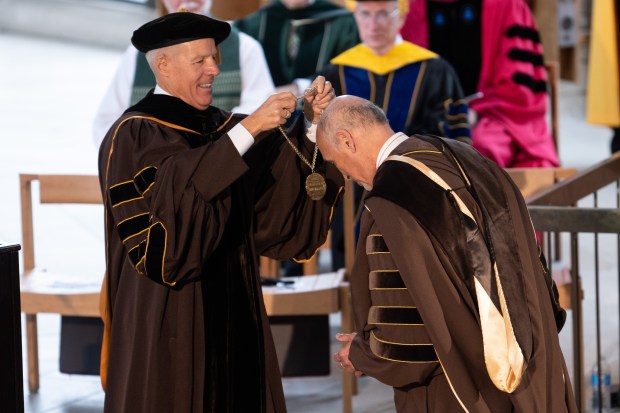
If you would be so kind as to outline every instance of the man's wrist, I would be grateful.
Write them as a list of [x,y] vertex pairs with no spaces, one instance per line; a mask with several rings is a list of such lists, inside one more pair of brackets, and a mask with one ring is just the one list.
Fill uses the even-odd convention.
[[254,139],[252,133],[240,122],[231,129],[228,133],[229,137],[236,148],[240,155],[244,155],[254,143]]

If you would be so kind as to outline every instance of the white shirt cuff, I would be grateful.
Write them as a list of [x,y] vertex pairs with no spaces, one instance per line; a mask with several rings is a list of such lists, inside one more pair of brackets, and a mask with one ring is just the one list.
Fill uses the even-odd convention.
[[228,133],[229,137],[239,153],[242,157],[250,148],[254,142],[254,138],[246,128],[240,123],[237,123]]
[[[238,123],[227,133],[240,155],[244,155],[254,143],[254,139],[247,129],[240,123]],[[316,136],[317,124],[312,124],[306,118],[305,120],[307,128],[306,135],[309,140],[313,143],[316,143]]]
[[311,123],[310,124],[309,120],[305,119],[307,129],[306,134],[307,137],[311,142],[316,143],[316,138],[317,124]]

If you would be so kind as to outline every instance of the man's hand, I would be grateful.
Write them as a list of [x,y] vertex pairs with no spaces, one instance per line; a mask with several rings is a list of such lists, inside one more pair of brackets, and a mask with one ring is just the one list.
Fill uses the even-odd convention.
[[304,94],[304,105],[303,110],[307,119],[313,123],[318,123],[321,114],[331,100],[335,98],[335,92],[330,82],[325,80],[324,76],[318,76],[312,83],[310,87]]
[[250,133],[254,138],[262,132],[273,129],[285,123],[294,111],[296,106],[297,101],[294,95],[290,92],[284,92],[272,95],[254,112],[240,122]]
[[355,374],[356,377],[360,377],[363,373],[355,369],[355,368],[349,359],[349,352],[351,343],[356,335],[356,333],[352,333],[348,334],[338,333],[335,338],[343,344],[343,348],[333,356],[334,360],[338,363],[339,367],[347,372]]

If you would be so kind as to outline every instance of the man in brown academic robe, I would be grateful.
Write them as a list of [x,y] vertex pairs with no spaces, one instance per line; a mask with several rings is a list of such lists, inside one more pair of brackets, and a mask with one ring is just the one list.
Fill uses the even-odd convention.
[[[229,34],[229,24],[192,13],[182,12],[160,17],[136,30],[131,42],[146,55],[157,79],[157,87],[113,124],[100,149],[99,166],[105,209],[107,277],[102,296],[105,326],[101,373],[106,394],[104,412],[114,413],[286,412],[278,364],[262,297],[257,258],[260,253],[277,259],[309,259],[326,239],[331,213],[343,183],[338,171],[320,160],[312,161],[316,151],[311,126],[306,137],[303,115],[286,131],[274,129],[290,118],[298,100],[289,92],[271,96],[252,116],[235,115],[210,106],[212,80],[217,74],[217,45]],[[315,90],[305,98],[304,109],[310,123],[333,97],[332,87],[319,77],[313,83]],[[304,189],[304,181],[313,169],[326,179],[324,198],[313,202]]]
[[317,134],[317,143],[325,160],[333,162],[343,173],[368,189],[351,283],[356,333],[338,335],[345,347],[334,356],[342,368],[353,373],[372,376],[394,388],[396,408],[399,413],[426,412],[577,412],[558,337],[558,330],[564,322],[565,314],[558,304],[551,279],[540,257],[528,212],[519,191],[502,169],[465,144],[436,137],[394,133],[381,110],[370,102],[353,96],[342,96],[333,101],[322,115]]

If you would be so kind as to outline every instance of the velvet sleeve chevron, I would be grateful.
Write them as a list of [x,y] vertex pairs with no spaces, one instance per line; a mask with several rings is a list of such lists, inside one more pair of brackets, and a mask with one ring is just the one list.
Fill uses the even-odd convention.
[[[126,265],[133,267],[137,275],[145,276],[158,283],[171,287],[178,286],[201,275],[204,262],[218,244],[230,211],[230,200],[226,189],[248,169],[246,165],[230,140],[225,137],[201,147],[192,149],[187,140],[171,128],[146,117],[132,116],[119,123],[110,150],[103,156],[107,157],[105,172],[106,220],[111,231],[108,235],[108,248],[122,248],[126,253]],[[222,171],[216,175],[207,173],[207,169]]]

